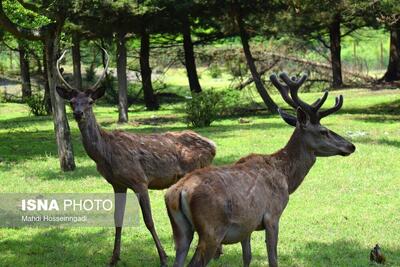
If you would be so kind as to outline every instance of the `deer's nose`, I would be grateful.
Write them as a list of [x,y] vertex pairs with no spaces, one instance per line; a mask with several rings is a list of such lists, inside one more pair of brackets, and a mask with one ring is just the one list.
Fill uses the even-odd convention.
[[356,148],[352,143],[350,146],[349,144],[349,149],[352,153],[353,152],[357,149]]
[[83,112],[81,111],[74,111],[73,114],[76,120],[77,119],[81,119],[83,115]]

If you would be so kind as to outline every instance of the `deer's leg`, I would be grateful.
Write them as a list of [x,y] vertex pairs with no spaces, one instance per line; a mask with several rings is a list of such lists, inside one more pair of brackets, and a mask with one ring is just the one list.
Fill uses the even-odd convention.
[[246,237],[243,241],[241,241],[242,250],[243,266],[245,267],[249,267],[251,260],[252,257],[251,252],[250,236]]
[[206,240],[201,237],[199,237],[199,242],[194,255],[189,264],[188,267],[203,267],[207,265],[213,257],[215,254],[220,245],[216,241],[212,239],[208,239]]
[[264,224],[266,232],[266,243],[268,255],[269,266],[272,267],[276,267],[278,266],[277,257],[277,245],[278,241],[279,223],[279,219],[272,219],[268,217],[270,216],[265,216],[264,219]]
[[194,232],[191,225],[182,212],[178,210],[178,211],[169,210],[167,205],[168,214],[171,222],[173,231],[173,235],[175,244],[176,255],[173,267],[184,267],[184,262],[187,256],[193,237]]
[[220,258],[220,256],[223,254],[222,243],[217,249],[215,254],[213,258],[216,260]]
[[138,195],[139,201],[144,221],[147,228],[150,232],[156,245],[158,253],[160,258],[161,266],[167,266],[167,256],[162,246],[158,236],[155,229],[153,220],[152,215],[150,201],[147,188],[137,193],[139,194]]
[[126,199],[126,194],[127,188],[120,187],[113,185],[115,201],[114,219],[115,229],[115,237],[113,253],[109,263],[110,266],[115,266],[120,259],[121,237],[122,228],[125,209]]

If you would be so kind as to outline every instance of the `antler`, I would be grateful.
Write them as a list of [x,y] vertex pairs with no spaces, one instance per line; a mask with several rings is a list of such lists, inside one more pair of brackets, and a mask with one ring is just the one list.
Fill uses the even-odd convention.
[[69,90],[74,90],[74,88],[66,82],[66,81],[63,77],[60,71],[60,66],[59,66],[61,61],[64,57],[67,51],[66,49],[62,54],[60,58],[57,60],[56,65],[57,73],[60,79]]
[[101,48],[104,52],[106,56],[106,64],[103,72],[100,76],[98,80],[98,81],[89,89],[93,91],[96,90],[99,85],[104,78],[107,72],[109,64],[109,56],[107,52],[104,48]]
[[275,74],[270,75],[270,79],[272,83],[279,91],[282,97],[285,101],[287,103],[295,109],[296,109],[298,105],[293,102],[289,95],[289,87],[285,85],[280,82]]
[[[104,78],[107,72],[109,64],[109,56],[107,52],[104,48],[100,48],[105,52],[106,58],[106,64],[105,68],[103,72],[100,76],[96,83],[88,90],[92,91],[95,91],[101,82]],[[58,75],[60,79],[69,90],[76,90],[70,85],[69,85],[63,77],[60,71],[60,63],[61,61],[64,57],[67,51],[66,49],[62,54],[60,58],[57,60],[56,65]]]
[[319,116],[320,119],[329,115],[337,111],[342,107],[343,103],[343,97],[344,96],[340,95],[335,98],[335,106],[331,108],[324,111],[318,112]]
[[[326,100],[328,96],[328,91],[325,91],[323,96],[310,105],[300,99],[298,95],[298,91],[301,86],[307,79],[307,75],[303,74],[300,79],[296,79],[296,77],[289,78],[289,77],[285,72],[279,74],[280,79],[286,84],[283,84],[280,82],[275,74],[270,75],[270,79],[273,84],[278,90],[285,101],[287,103],[291,106],[296,109],[300,107],[308,114],[312,123],[318,123],[322,118],[327,116],[337,111],[342,107],[343,103],[343,95],[336,97],[336,101],[335,106],[331,108],[324,111],[318,111],[322,106]],[[288,118],[289,114],[285,113],[286,120]],[[280,114],[283,114],[282,110],[278,110]]]

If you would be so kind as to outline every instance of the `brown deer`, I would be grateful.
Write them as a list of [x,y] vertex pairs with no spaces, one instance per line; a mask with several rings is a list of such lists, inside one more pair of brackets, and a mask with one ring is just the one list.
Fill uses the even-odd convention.
[[122,224],[126,200],[127,188],[131,189],[137,194],[145,224],[152,236],[156,245],[162,266],[166,266],[167,256],[157,235],[153,222],[148,189],[165,189],[176,182],[187,173],[195,169],[210,165],[216,153],[216,148],[213,142],[191,131],[175,132],[170,132],[159,134],[135,134],[122,131],[104,131],[96,121],[92,108],[94,102],[105,94],[105,88],[99,86],[107,71],[109,61],[109,57],[106,51],[107,61],[104,72],[94,86],[82,92],[75,89],[66,82],[60,72],[59,64],[66,52],[57,60],[57,68],[59,77],[67,88],[59,87],[55,88],[59,95],[70,102],[74,117],[78,124],[82,137],[83,145],[90,158],[95,161],[99,172],[112,186],[116,195],[116,204],[114,217],[116,226],[114,247],[113,254],[110,261],[110,265],[114,265],[119,261]]
[[298,89],[304,82],[307,76],[303,75],[300,79],[290,78],[283,72],[280,76],[285,84],[281,83],[275,75],[271,75],[271,81],[279,90],[284,100],[297,111],[297,118],[281,110],[279,112],[283,119],[290,125],[295,127],[294,132],[286,146],[272,155],[251,154],[241,159],[233,165],[218,167],[210,167],[193,171],[167,190],[165,198],[169,217],[172,225],[176,252],[174,267],[183,266],[194,232],[197,231],[199,238],[197,248],[189,266],[206,266],[221,245],[241,242],[243,255],[243,266],[249,266],[251,260],[250,237],[252,232],[258,230],[265,230],[269,264],[272,267],[278,266],[277,259],[277,248],[279,220],[289,200],[289,195],[297,189],[319,156],[349,155],[355,151],[355,146],[347,140],[320,124],[320,119],[340,109],[343,102],[343,96],[337,97],[335,107],[323,111],[319,110],[328,96],[327,92],[312,105],[307,104],[298,97]]

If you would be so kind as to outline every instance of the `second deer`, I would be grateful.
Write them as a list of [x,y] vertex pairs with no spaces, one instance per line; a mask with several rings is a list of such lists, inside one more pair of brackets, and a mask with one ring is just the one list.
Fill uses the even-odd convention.
[[112,186],[116,194],[115,211],[116,230],[113,254],[110,261],[110,265],[115,265],[120,257],[121,232],[126,200],[126,193],[128,188],[133,190],[137,195],[145,223],[153,238],[156,245],[162,266],[167,266],[167,257],[156,232],[153,222],[148,189],[161,189],[166,188],[177,181],[187,173],[195,169],[210,165],[216,153],[216,147],[212,141],[191,131],[173,132],[158,134],[135,134],[122,131],[104,131],[96,121],[92,108],[95,101],[104,95],[105,87],[99,87],[101,80],[105,76],[109,60],[108,53],[104,50],[107,57],[105,70],[96,84],[85,91],[78,91],[68,84],[61,75],[59,65],[65,53],[57,60],[57,68],[60,79],[67,88],[61,87],[56,88],[59,95],[70,102],[74,117],[78,124],[82,137],[83,145],[90,158],[95,161],[99,172]]
[[317,157],[324,157],[338,155],[347,156],[355,151],[355,146],[344,138],[320,124],[321,119],[339,110],[343,103],[343,96],[337,97],[335,107],[319,112],[329,93],[324,94],[322,98],[310,105],[302,101],[298,96],[298,90],[308,76],[304,75],[299,79],[291,78],[283,72],[280,77],[285,84],[281,83],[275,74],[271,76],[271,81],[279,90],[284,100],[297,111],[297,117],[279,110],[281,117],[290,125],[296,127],[289,141],[284,148],[271,155],[252,154],[239,160],[236,164],[226,166],[200,169],[189,174],[167,190],[165,199],[172,227],[176,250],[175,267],[183,266],[195,231],[199,234],[199,239],[196,251],[190,262],[189,266],[193,267],[206,266],[221,245],[241,242],[243,255],[243,266],[249,266],[251,259],[250,236],[253,231],[265,229],[269,266],[274,267],[278,266],[277,251],[279,220],[289,200],[289,195],[297,189],[315,162]]

